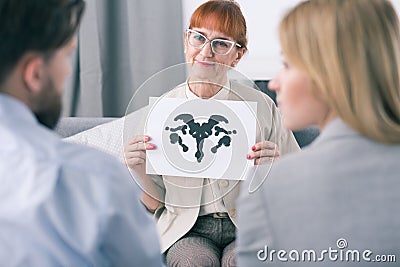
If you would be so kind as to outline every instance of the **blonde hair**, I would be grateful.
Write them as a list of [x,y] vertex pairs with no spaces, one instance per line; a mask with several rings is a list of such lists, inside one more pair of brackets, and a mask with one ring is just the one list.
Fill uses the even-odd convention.
[[385,0],[310,0],[301,3],[289,12],[282,20],[279,29],[282,51],[290,62],[309,75],[313,82],[313,89],[332,109],[337,115],[351,127],[363,135],[383,143],[400,143],[400,39],[399,20],[391,3]]

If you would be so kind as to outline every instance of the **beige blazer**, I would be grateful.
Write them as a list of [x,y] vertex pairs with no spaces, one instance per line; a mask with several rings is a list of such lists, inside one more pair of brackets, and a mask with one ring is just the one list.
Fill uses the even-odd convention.
[[[202,190],[204,179],[198,178],[183,177],[163,176],[152,175],[152,180],[156,189],[159,199],[164,203],[156,212],[157,224],[161,242],[161,251],[164,252],[173,244],[188,232],[192,227],[196,221],[199,214]],[[229,94],[226,99],[216,99],[220,100],[253,101],[257,102],[257,114],[259,125],[256,138],[257,142],[264,140],[269,140],[277,144],[281,155],[293,151],[298,151],[300,149],[292,133],[286,130],[282,127],[280,114],[272,100],[265,94],[259,91],[241,84],[237,82],[231,81]],[[240,182],[235,180],[218,180],[223,197],[223,202],[233,223],[236,225],[236,206],[235,202],[239,193]],[[183,98],[187,98],[185,92],[185,85],[181,85],[165,94],[166,97]]]

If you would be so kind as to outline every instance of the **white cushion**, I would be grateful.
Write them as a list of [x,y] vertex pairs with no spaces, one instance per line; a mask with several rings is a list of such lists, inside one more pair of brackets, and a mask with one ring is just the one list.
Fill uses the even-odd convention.
[[125,162],[124,157],[124,144],[126,144],[135,136],[143,133],[143,127],[147,112],[148,107],[146,106],[121,118],[108,122],[66,138],[63,139],[68,142],[83,144],[100,150],[110,154],[118,158],[121,162]]

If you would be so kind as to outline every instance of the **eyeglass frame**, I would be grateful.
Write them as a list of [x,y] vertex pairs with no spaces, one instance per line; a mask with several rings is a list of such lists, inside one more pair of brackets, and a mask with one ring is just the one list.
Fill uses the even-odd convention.
[[[238,43],[237,42],[225,39],[217,38],[211,40],[201,33],[192,29],[188,28],[185,32],[188,43],[191,47],[198,49],[203,49],[207,43],[210,43],[211,45],[211,50],[214,54],[224,56],[228,54],[232,51],[233,47],[235,46],[239,48],[240,48],[244,47]],[[232,45],[229,50],[225,53],[224,54],[216,53],[214,50],[212,43],[215,41],[223,41],[232,44]],[[205,38],[206,41],[200,46],[195,46],[190,43],[189,39],[189,35],[191,32],[196,34],[200,35]]]

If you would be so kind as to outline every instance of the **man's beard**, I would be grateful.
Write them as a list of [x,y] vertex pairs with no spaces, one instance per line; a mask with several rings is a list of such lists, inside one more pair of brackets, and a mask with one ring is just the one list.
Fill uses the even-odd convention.
[[61,95],[57,91],[52,80],[51,81],[50,77],[42,89],[40,93],[36,98],[36,110],[33,111],[38,121],[43,125],[53,130],[56,125],[60,117],[62,108]]

